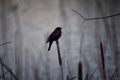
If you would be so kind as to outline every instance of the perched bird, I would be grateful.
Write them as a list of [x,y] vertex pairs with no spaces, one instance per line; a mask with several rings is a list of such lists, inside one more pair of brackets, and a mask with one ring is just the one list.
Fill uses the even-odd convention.
[[49,46],[48,51],[49,51],[53,42],[53,41],[57,41],[61,36],[62,32],[61,31],[62,28],[61,27],[57,27],[50,35],[47,40],[46,43],[50,42],[49,43]]

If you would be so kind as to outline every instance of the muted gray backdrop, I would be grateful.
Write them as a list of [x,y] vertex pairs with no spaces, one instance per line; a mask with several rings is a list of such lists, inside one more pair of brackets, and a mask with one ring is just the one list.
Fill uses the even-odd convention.
[[[86,18],[99,17],[111,15],[115,14],[120,13],[120,1],[118,0],[0,0],[0,43],[11,41],[12,43],[7,45],[1,46],[0,47],[0,56],[1,56],[4,63],[8,65],[17,76],[20,80],[61,80],[61,74],[60,67],[58,63],[57,51],[55,42],[53,44],[50,52],[47,51],[48,46],[45,42],[50,33],[57,27],[59,26],[63,28],[62,31],[62,36],[59,41],[63,64],[64,78],[65,79],[67,75],[77,77],[78,69],[77,69],[79,61],[81,60],[83,64],[84,73],[83,73],[85,77],[86,72],[87,73],[91,74],[97,65],[101,62],[100,59],[100,54],[99,41],[101,40],[103,44],[105,58],[106,66],[106,72],[112,74],[117,66],[118,68],[120,63],[119,61],[120,59],[119,42],[120,44],[120,16],[105,19],[85,21],[83,24],[83,18],[81,17],[73,11],[71,10],[73,9],[77,11]],[[99,68],[94,76],[94,80],[97,76],[101,80],[101,71]]]

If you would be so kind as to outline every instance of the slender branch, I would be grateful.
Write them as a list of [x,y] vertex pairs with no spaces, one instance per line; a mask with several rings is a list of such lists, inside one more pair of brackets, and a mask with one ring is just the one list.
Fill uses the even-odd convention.
[[73,9],[72,8],[73,11],[79,15],[80,15],[80,18],[81,16],[84,21],[82,22],[90,20],[94,20],[103,19],[110,18],[118,16],[120,16],[120,13],[115,14],[107,16],[100,17],[90,18],[86,18],[80,14],[80,13]]
[[100,19],[104,19],[113,17],[120,16],[120,13],[116,14],[115,14],[108,16],[101,17],[93,18],[88,18],[85,20],[91,20]]
[[80,13],[73,9],[72,8],[73,11],[79,15],[80,15],[80,18],[81,16],[84,20],[86,18],[80,14]]

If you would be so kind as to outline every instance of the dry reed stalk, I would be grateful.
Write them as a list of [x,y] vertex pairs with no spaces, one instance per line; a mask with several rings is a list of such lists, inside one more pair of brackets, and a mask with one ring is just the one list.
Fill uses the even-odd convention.
[[0,59],[1,66],[2,72],[3,80],[7,80],[5,78],[4,70],[1,58]]
[[0,47],[1,46],[12,43],[11,41],[8,42],[0,43]]
[[[0,58],[0,62],[3,67],[13,76],[15,80],[18,80],[16,76],[12,71],[12,70],[7,67],[7,65],[5,65],[2,61],[1,56]],[[4,75],[3,74],[3,76],[4,76]],[[4,78],[4,80],[5,80],[5,79]]]
[[[3,75],[0,75],[0,80],[3,79]],[[6,75],[8,72],[7,71],[3,74]]]
[[78,67],[78,80],[82,80],[82,62],[79,62]]
[[89,80],[91,80],[94,74],[99,67],[100,65],[99,63],[92,73],[89,78]]
[[12,80],[12,74],[10,74],[10,79]]
[[104,80],[107,80],[106,75],[105,64],[104,53],[103,49],[102,42],[100,42],[100,46],[101,56],[102,67]]
[[67,75],[66,79],[67,77],[67,80],[69,80],[69,76]]
[[59,42],[57,40],[56,42],[58,54],[59,65],[61,66],[62,64],[62,60],[60,52]]
[[110,78],[110,80],[114,80],[115,76],[116,78],[117,70],[119,69],[116,68],[113,74]]
[[76,77],[69,78],[68,74],[67,76],[67,80],[74,80]]
[[84,80],[89,80],[89,74],[87,72]]

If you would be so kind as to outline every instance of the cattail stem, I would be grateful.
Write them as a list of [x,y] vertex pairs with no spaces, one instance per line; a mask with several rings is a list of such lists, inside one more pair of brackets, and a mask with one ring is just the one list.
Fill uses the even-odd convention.
[[63,70],[62,66],[60,66],[61,68],[62,80],[64,80],[64,77]]
[[62,80],[64,80],[64,76],[63,72],[62,63],[61,53],[60,52],[59,41],[56,41],[57,50],[58,54],[58,58],[59,64],[61,68],[62,78]]
[[82,80],[82,62],[79,62],[78,69],[78,80]]
[[61,66],[62,64],[62,60],[60,52],[59,41],[56,41],[57,48],[58,54],[59,65]]

